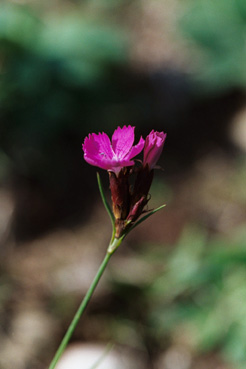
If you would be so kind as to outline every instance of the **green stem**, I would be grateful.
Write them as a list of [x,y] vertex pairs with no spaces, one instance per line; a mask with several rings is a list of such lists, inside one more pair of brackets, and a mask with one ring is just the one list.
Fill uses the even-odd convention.
[[113,240],[109,247],[112,246],[110,250],[107,253],[103,261],[100,266],[96,275],[92,283],[80,305],[67,331],[54,357],[49,367],[49,369],[54,369],[57,363],[65,349],[78,323],[91,297],[104,271],[110,259],[110,258],[116,249],[120,244],[123,241],[120,239],[113,239]]

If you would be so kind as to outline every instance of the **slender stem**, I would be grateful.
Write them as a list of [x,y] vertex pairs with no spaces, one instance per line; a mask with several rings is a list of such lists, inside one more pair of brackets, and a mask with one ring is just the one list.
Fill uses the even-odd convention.
[[[95,277],[91,284],[90,288],[88,290],[77,311],[64,337],[51,363],[49,367],[49,369],[54,369],[56,365],[67,345],[80,319],[80,318],[84,311],[97,285],[113,253],[114,252],[107,252],[106,256],[101,264]],[[117,244],[119,240],[115,239],[113,243],[117,241]]]

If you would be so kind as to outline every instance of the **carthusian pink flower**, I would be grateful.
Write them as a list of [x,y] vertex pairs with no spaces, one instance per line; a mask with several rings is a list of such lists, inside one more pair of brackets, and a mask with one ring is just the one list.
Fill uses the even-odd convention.
[[[109,178],[111,194],[114,229],[114,235],[116,239],[123,237],[136,222],[140,216],[146,212],[145,208],[150,198],[149,192],[154,173],[154,168],[162,152],[166,136],[165,132],[159,132],[152,130],[145,140],[141,137],[138,144],[134,145],[134,131],[135,127],[130,126],[119,127],[114,131],[111,142],[107,134],[103,133],[93,133],[86,137],[83,144],[84,158],[89,164],[105,169],[109,172]],[[140,153],[144,148],[143,161],[134,166],[134,157]],[[132,170],[127,170],[128,166],[133,166]],[[133,181],[129,179],[133,175]]]
[[144,166],[148,165],[149,169],[152,170],[156,164],[162,152],[164,144],[166,138],[166,134],[163,132],[159,132],[152,130],[148,136],[146,137],[144,151],[144,158],[143,162]]
[[114,132],[112,138],[112,143],[107,134],[103,133],[97,134],[93,133],[86,137],[82,146],[84,153],[84,159],[90,164],[113,172],[117,175],[123,167],[131,166],[134,165],[134,161],[132,159],[142,151],[145,141],[141,136],[139,143],[133,146],[135,136],[134,135],[134,129],[136,128],[129,125],[122,128],[118,127]]

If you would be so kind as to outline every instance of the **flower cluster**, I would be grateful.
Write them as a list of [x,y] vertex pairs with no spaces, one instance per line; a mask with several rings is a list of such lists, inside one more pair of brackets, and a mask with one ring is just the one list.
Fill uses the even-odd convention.
[[[165,132],[157,132],[152,130],[145,140],[141,137],[138,143],[134,146],[134,141],[135,137],[134,132],[135,127],[129,126],[125,126],[122,128],[118,127],[114,132],[111,141],[105,133],[101,133],[97,134],[93,133],[86,137],[83,144],[84,158],[89,164],[99,167],[108,171],[109,175],[113,212],[115,220],[116,238],[120,238],[129,228],[144,212],[144,208],[149,200],[149,191],[153,177],[153,170],[162,152],[166,136]],[[139,154],[143,149],[143,161],[140,166],[135,165],[133,158]],[[135,173],[135,181],[132,188],[129,183],[129,177]]]

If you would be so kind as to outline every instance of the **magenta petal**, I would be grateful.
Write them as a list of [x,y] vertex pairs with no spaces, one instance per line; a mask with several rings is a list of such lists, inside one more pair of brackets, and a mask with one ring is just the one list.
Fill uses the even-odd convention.
[[163,133],[165,132],[155,132],[153,129],[148,136],[146,138],[144,150],[144,165],[148,165],[150,169],[153,169],[157,162],[162,152],[164,144],[166,138],[166,134]]
[[121,161],[117,163],[113,163],[111,168],[107,169],[111,171],[113,171],[117,176],[118,174],[123,167],[132,166],[134,165],[134,161],[124,160],[122,161]]
[[112,167],[112,161],[111,159],[101,158],[96,156],[90,155],[89,156],[86,152],[84,155],[85,162],[86,160],[89,164],[100,167],[100,168],[108,170]]
[[99,133],[98,135],[93,133],[94,134],[89,135],[89,137],[85,139],[83,147],[84,152],[88,155],[97,156],[100,160],[100,157],[104,157],[109,159],[113,159],[114,154],[111,147],[111,143],[109,137],[104,133]]
[[144,146],[145,142],[145,141],[142,137],[141,135],[139,142],[134,146],[132,148],[129,153],[129,159],[131,159],[137,155],[141,152]]
[[99,144],[100,148],[99,153],[99,155],[112,159],[114,156],[113,150],[112,149],[110,140],[108,136],[104,133],[99,133],[98,135],[94,134],[95,138]]
[[132,147],[134,140],[134,129],[136,128],[129,125],[128,127],[124,126],[123,128],[118,127],[114,132],[112,138],[112,148],[117,158],[122,159],[128,156],[128,154]]
[[128,127],[124,126],[123,128],[118,127],[115,131],[112,137],[112,145],[109,138],[105,133],[101,133],[97,134],[93,133],[86,137],[82,146],[84,153],[84,159],[90,164],[110,171],[114,171],[117,175],[123,167],[131,166],[134,165],[133,157],[137,155],[143,149],[144,145],[144,141],[141,136],[139,143],[133,147],[134,137],[134,131],[135,127],[129,126]]
[[100,133],[97,135],[93,133],[94,134],[89,134],[89,137],[86,137],[84,141],[83,147],[84,153],[84,158],[89,164],[101,167],[101,168],[105,169],[109,166],[112,161],[114,154],[113,154],[110,141],[108,137],[105,133]]
[[99,168],[106,169],[107,171],[107,166],[105,162],[101,161],[100,161],[96,158],[90,157],[92,156],[86,156],[88,155],[84,154],[84,158],[86,162],[94,166],[101,167]]

